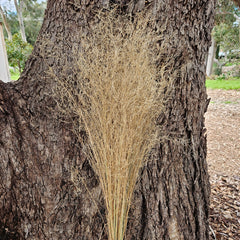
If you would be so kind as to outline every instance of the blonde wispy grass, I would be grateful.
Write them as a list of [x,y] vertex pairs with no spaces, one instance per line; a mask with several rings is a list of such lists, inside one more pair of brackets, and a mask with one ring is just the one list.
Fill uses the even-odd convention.
[[114,11],[106,13],[99,14],[99,22],[90,28],[90,35],[82,36],[80,52],[77,56],[77,79],[63,78],[58,80],[59,104],[61,108],[72,112],[77,116],[78,134],[84,129],[87,134],[87,140],[83,143],[88,146],[86,153],[93,168],[99,179],[105,200],[107,211],[108,236],[110,240],[120,240],[124,239],[133,192],[139,173],[148,153],[155,143],[156,127],[156,119],[162,107],[162,103],[159,97],[159,84],[156,80],[158,74],[155,67],[152,46],[157,40],[157,36],[148,29],[149,21],[145,18],[136,16],[134,21],[122,16],[116,16]]

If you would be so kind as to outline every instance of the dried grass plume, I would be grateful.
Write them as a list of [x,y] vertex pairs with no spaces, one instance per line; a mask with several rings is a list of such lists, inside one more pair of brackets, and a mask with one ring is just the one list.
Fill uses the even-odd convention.
[[126,16],[118,16],[114,10],[106,13],[100,13],[98,23],[91,27],[89,33],[81,38],[81,49],[77,54],[75,78],[59,78],[57,91],[59,107],[67,113],[71,112],[75,114],[78,128],[76,132],[79,136],[82,131],[86,131],[87,139],[83,143],[88,146],[86,153],[93,168],[99,179],[104,196],[107,210],[107,219],[109,240],[123,240],[126,230],[129,210],[134,189],[139,173],[148,153],[155,143],[156,127],[156,118],[163,108],[161,99],[159,95],[161,84],[156,80],[158,75],[155,65],[154,45],[159,38],[148,27],[150,19],[136,16],[133,20]]

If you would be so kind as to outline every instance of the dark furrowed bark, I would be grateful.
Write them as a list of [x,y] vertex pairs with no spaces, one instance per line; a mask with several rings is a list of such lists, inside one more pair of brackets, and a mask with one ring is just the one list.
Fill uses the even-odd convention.
[[[80,45],[81,34],[87,34],[89,24],[94,24],[94,10],[108,5],[108,1],[99,2],[87,1],[84,4],[78,1],[61,1],[49,0],[43,25],[34,50],[19,81],[14,83],[0,83],[0,239],[107,239],[104,201],[98,181],[82,151],[81,147],[72,131],[72,124],[63,122],[52,95],[55,79],[48,74],[50,67],[57,69],[56,75],[61,75],[61,71],[73,61],[71,57]],[[166,113],[158,119],[164,130],[163,135],[169,136],[168,139],[162,140],[155,149],[149,162],[142,170],[136,188],[130,214],[126,239],[190,239],[208,239],[208,212],[210,191],[206,161],[206,136],[204,126],[204,116],[208,102],[204,84],[205,78],[205,59],[210,42],[210,34],[213,24],[214,1],[182,1],[177,3],[171,0],[146,2],[140,0],[125,7],[122,1],[122,9],[135,12],[144,8],[145,4],[156,18],[156,27],[161,28],[164,34],[162,56],[171,56],[171,79],[172,89],[166,105]],[[84,181],[79,183],[80,192],[76,192],[75,186],[71,182],[71,170],[77,166]]]

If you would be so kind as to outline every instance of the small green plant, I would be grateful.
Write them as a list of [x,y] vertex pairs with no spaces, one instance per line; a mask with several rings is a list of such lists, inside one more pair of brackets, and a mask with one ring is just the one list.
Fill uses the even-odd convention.
[[224,101],[224,104],[231,104],[233,102],[229,101]]
[[29,43],[23,41],[20,35],[20,34],[17,33],[13,35],[13,37],[12,41],[6,40],[6,45],[8,58],[9,64],[11,67],[18,68],[19,73],[21,73],[25,65],[25,63],[28,57],[31,53],[33,48]]
[[58,84],[56,94],[61,111],[68,115],[74,113],[78,128],[76,132],[81,140],[81,132],[86,131],[87,139],[81,143],[88,147],[86,153],[94,170],[98,176],[106,203],[109,240],[123,240],[127,225],[128,215],[135,186],[141,168],[146,160],[147,155],[155,143],[157,129],[156,124],[156,119],[163,107],[163,103],[160,92],[162,82],[156,80],[159,74],[156,70],[154,62],[154,51],[150,50],[158,38],[153,32],[149,31],[147,27],[149,23],[146,18],[136,16],[133,22],[126,16],[118,16],[113,12],[100,14],[98,24],[92,26],[89,36],[81,36],[81,51],[77,56],[75,75],[77,79],[67,77],[57,78]]
[[238,104],[238,102],[226,101],[224,101],[224,104]]
[[214,74],[218,76],[222,74],[222,67],[218,66],[217,65],[214,69]]
[[20,75],[19,71],[15,69],[10,69],[11,80],[18,80]]
[[229,62],[224,65],[225,66],[231,66],[236,65],[240,65],[240,62],[239,61],[235,62],[237,61],[231,61],[233,62]]

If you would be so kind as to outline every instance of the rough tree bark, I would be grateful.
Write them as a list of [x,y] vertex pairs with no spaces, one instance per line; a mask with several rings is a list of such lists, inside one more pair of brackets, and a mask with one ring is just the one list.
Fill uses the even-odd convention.
[[[58,68],[58,72],[70,62],[72,53],[79,44],[79,35],[87,33],[88,25],[92,23],[95,10],[109,4],[108,0],[99,1],[49,0],[43,25],[33,52],[28,61],[19,81],[6,84],[0,81],[0,239],[107,239],[106,233],[104,201],[98,181],[87,160],[84,156],[76,138],[72,133],[70,123],[61,121],[51,90],[55,83],[47,73],[49,66]],[[161,54],[174,58],[170,77],[174,78],[172,95],[166,103],[166,112],[159,117],[159,122],[170,139],[162,141],[156,148],[151,160],[142,170],[135,192],[126,236],[127,240],[162,240],[174,239],[203,240],[209,238],[208,220],[210,188],[206,160],[206,131],[204,125],[204,116],[208,103],[205,86],[205,61],[208,51],[213,23],[215,1],[199,0],[178,1],[168,0],[145,1],[139,0],[133,2],[126,7],[127,1],[121,1],[122,9],[133,13],[147,7],[156,16],[156,27],[162,27],[164,34],[163,42],[166,47]],[[78,195],[69,177],[73,166],[80,168],[80,173],[91,194],[91,198],[83,183]]]

